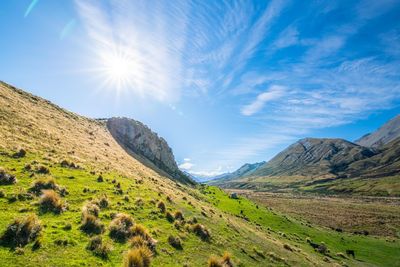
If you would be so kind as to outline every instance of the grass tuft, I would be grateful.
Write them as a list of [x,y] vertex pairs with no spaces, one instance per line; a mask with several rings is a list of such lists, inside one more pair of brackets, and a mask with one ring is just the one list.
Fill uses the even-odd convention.
[[48,212],[52,212],[56,214],[59,214],[66,210],[66,206],[64,202],[63,202],[58,194],[53,190],[44,190],[39,201],[40,209],[44,213]]
[[14,220],[14,222],[9,225],[3,234],[0,238],[1,245],[14,248],[17,247],[22,247],[33,241],[37,239],[42,229],[41,224],[36,215],[32,214],[27,216],[23,218],[18,218]]
[[122,213],[118,214],[117,214],[115,218],[111,221],[109,228],[110,234],[109,232],[110,237],[116,241],[120,242],[124,242],[128,239],[133,236],[132,227],[134,226],[134,222],[132,218],[129,215]]
[[141,246],[141,247],[134,248],[130,250],[127,252],[124,264],[125,267],[149,267],[151,263],[152,256],[152,252],[146,247],[145,246]]

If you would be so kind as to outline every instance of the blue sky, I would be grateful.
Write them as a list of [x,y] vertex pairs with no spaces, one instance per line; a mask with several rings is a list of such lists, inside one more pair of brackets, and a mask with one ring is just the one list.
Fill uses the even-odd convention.
[[213,175],[234,170],[245,163],[267,160],[294,141],[304,137],[338,137],[353,140],[374,129],[400,112],[400,1],[375,0],[353,1],[294,1],[284,0],[262,1],[134,1],[120,0],[100,1],[6,0],[0,2],[0,79],[52,101],[61,106],[80,114],[94,118],[125,116],[142,121],[165,138],[173,149],[177,160],[181,167],[197,175]]

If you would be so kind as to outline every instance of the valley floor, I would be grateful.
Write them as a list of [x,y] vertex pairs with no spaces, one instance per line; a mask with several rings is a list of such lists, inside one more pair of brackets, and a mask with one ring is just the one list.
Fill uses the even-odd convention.
[[350,233],[375,235],[400,238],[400,198],[392,197],[383,197],[361,196],[356,197],[342,196],[319,196],[307,194],[302,195],[289,193],[281,193],[261,192],[250,190],[226,190],[237,193],[272,209],[299,219],[303,219],[311,223]]

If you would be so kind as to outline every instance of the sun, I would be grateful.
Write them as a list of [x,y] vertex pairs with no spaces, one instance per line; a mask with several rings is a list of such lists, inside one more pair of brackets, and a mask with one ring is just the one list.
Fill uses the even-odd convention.
[[136,66],[135,60],[130,56],[126,54],[122,53],[112,52],[107,52],[102,55],[102,71],[106,78],[107,83],[112,86],[119,90],[120,90],[132,84],[134,73]]

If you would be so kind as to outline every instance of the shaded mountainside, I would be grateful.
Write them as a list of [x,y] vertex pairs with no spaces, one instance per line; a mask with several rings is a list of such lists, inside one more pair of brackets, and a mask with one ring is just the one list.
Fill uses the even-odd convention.
[[355,143],[356,143],[362,146],[369,147],[380,147],[385,145],[397,138],[400,137],[400,114],[380,127],[379,129],[372,133],[366,135],[355,141]]
[[143,123],[132,119],[124,118],[109,118],[106,123],[110,132],[117,142],[132,156],[139,156],[146,159],[152,163],[158,168],[166,173],[166,174],[179,181],[188,184],[195,184],[195,182],[188,176],[178,169],[172,150],[164,139],[160,137]]
[[396,175],[400,175],[400,136],[380,148],[378,152],[374,156],[361,160],[351,163],[346,171],[348,177],[382,177]]
[[290,176],[294,175],[328,177],[336,176],[346,170],[349,165],[354,162],[371,157],[376,153],[374,150],[360,146],[342,139],[327,139],[307,138],[298,141],[281,152],[254,172],[251,176]]

